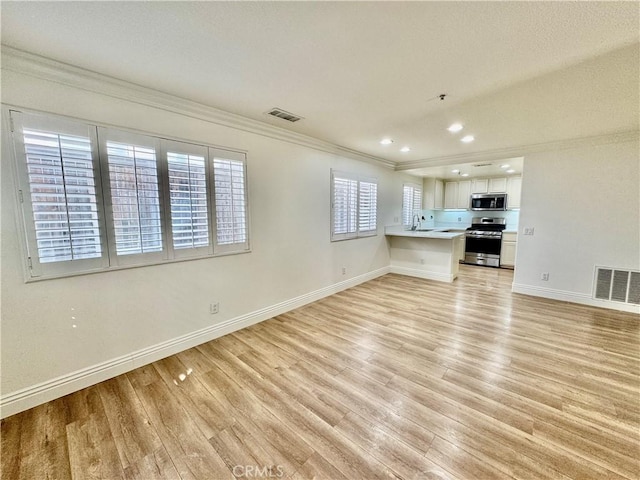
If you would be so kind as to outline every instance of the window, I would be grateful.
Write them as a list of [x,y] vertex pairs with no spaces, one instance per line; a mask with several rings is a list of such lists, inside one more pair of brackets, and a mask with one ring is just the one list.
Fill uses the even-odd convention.
[[375,235],[377,228],[377,183],[366,181],[359,181],[359,188],[358,214],[359,222],[359,236],[368,235]]
[[334,241],[373,235],[377,235],[377,182],[372,179],[363,178],[353,175],[332,171],[331,192],[331,240]]
[[220,251],[225,251],[236,248],[241,245],[248,249],[246,187],[245,171],[246,157],[242,153],[215,149],[213,153],[213,170],[215,186],[216,236],[216,243]]
[[107,211],[107,224],[111,226],[108,232],[111,265],[138,265],[147,262],[155,262],[167,259],[167,253],[163,240],[164,229],[161,212],[162,199],[160,185],[158,156],[159,156],[158,139],[151,137],[113,129],[98,128],[98,135],[100,142],[100,151],[105,154],[106,166],[104,170],[108,178],[104,183],[105,197],[109,200]]
[[204,156],[199,156],[173,152],[167,152],[167,160],[169,181],[171,222],[173,246],[176,249],[195,248],[209,245],[209,230],[206,184],[206,160]]
[[163,158],[167,158],[168,186],[167,195],[169,199],[168,218],[167,223],[170,230],[170,243],[173,248],[174,258],[189,258],[213,254],[213,244],[212,240],[213,224],[211,216],[212,197],[209,193],[211,189],[209,158],[209,147],[173,141],[161,140]]
[[413,221],[413,215],[418,214],[422,207],[422,187],[416,184],[412,184],[408,183],[403,185],[403,192],[402,213],[403,225],[408,226],[412,225]]
[[18,182],[25,223],[30,274],[32,278],[46,278],[126,266],[152,264],[188,258],[199,258],[217,254],[249,251],[246,179],[246,157],[244,153],[161,139],[156,137],[89,125],[60,118],[10,111],[18,168]]

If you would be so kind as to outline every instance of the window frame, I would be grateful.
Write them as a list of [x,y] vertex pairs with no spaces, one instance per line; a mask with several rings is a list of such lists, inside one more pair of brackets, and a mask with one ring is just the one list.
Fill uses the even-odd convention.
[[[211,179],[209,154],[210,148],[206,146],[172,140],[161,139],[160,145],[161,151],[161,158],[165,160],[164,165],[166,172],[166,182],[163,182],[165,205],[163,211],[165,219],[167,244],[167,248],[172,259],[188,259],[206,257],[214,254],[214,244],[213,240],[215,233],[215,226],[212,217],[213,208],[212,189],[213,184]],[[181,249],[182,248],[175,248],[173,238],[173,221],[171,213],[171,198],[170,193],[168,155],[169,152],[203,156],[205,163],[205,181],[206,189],[209,244],[205,246]]]
[[[378,194],[378,183],[377,178],[349,173],[337,170],[331,169],[330,176],[330,238],[331,242],[375,236],[378,234],[378,204],[377,200]],[[335,221],[337,212],[335,202],[336,179],[341,179],[356,183],[356,193],[355,212],[351,212],[347,206],[346,216],[349,218],[355,213],[355,230],[342,233],[335,233],[336,228]],[[360,211],[362,207],[362,192],[361,183],[370,183],[375,185],[375,229],[360,230]]]
[[[413,215],[415,215],[415,200],[416,190],[420,191],[420,207],[416,210],[422,210],[422,205],[423,195],[422,186],[418,184],[409,182],[403,182],[402,199],[402,222],[403,226],[411,226],[413,221]],[[411,206],[411,210],[409,213],[410,217],[408,223],[406,222],[405,213],[405,207],[407,206],[405,203],[405,189],[410,188],[412,189],[412,197],[413,203]]]
[[[78,123],[64,118],[54,118],[47,116],[14,110],[10,110],[10,116],[13,150],[17,165],[15,171],[19,197],[19,206],[22,211],[22,222],[29,275],[33,278],[65,276],[81,271],[92,272],[102,270],[108,266],[109,260],[107,245],[107,231],[103,208],[103,190],[102,190],[96,128],[90,125]],[[31,198],[31,187],[28,170],[26,166],[26,150],[24,140],[25,123],[29,123],[27,129],[42,130],[76,136],[85,136],[91,140],[91,151],[98,212],[98,227],[100,231],[101,251],[101,257],[92,259],[83,259],[52,262],[41,262],[38,253],[37,238],[33,205]],[[20,137],[19,141],[14,140],[16,136]],[[20,166],[20,159],[24,160]]]
[[[112,128],[98,127],[98,134],[100,158],[102,170],[105,214],[107,226],[107,235],[109,250],[110,265],[121,266],[127,266],[144,265],[148,263],[155,263],[168,260],[167,237],[167,226],[163,214],[165,201],[163,189],[163,179],[167,177],[163,173],[164,162],[162,158],[158,158],[160,151],[160,143],[158,138]],[[156,153],[156,159],[160,217],[161,243],[162,251],[121,255],[117,254],[116,233],[114,222],[114,213],[112,199],[111,175],[107,150],[107,142],[112,142],[149,148],[153,148]]]
[[[214,227],[214,234],[213,238],[214,246],[214,252],[221,254],[225,254],[240,253],[246,251],[250,251],[249,216],[249,201],[247,183],[247,153],[226,149],[209,147],[209,159],[210,176],[213,194],[211,195],[212,209],[211,214]],[[244,198],[245,234],[246,238],[244,242],[233,243],[229,244],[221,244],[218,239],[218,233],[217,212],[218,206],[216,201],[215,186],[215,178],[214,163],[219,154],[224,159],[242,163],[243,167],[243,190]]]
[[[250,252],[251,229],[247,166],[247,152],[239,149],[203,144],[100,124],[95,122],[25,109],[3,104],[2,115],[9,127],[4,140],[8,142],[13,158],[11,163],[16,187],[16,213],[21,224],[19,236],[22,250],[24,254],[25,282],[30,282],[183,261],[211,258]],[[102,257],[94,259],[68,260],[40,263],[38,254],[23,131],[28,130],[42,130],[53,133],[77,135],[90,138],[95,184]],[[153,147],[156,157],[162,245],[162,251],[121,255],[116,254],[110,179],[106,146],[107,141]],[[169,173],[167,153],[172,150],[172,146],[182,147],[186,150],[205,152],[205,173],[209,243],[207,247],[173,249],[173,235],[171,221],[171,200],[169,194]],[[241,158],[243,167],[244,223],[245,242],[216,246],[215,185],[213,175],[213,151],[218,151]]]

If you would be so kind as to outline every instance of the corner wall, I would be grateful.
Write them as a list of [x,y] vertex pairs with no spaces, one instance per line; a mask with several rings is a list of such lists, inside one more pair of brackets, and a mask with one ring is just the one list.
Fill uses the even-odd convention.
[[[516,263],[513,291],[522,293],[623,310],[638,312],[638,307],[612,302],[591,299],[596,265],[623,269],[640,270],[640,146],[637,140],[621,143],[575,148],[551,152],[532,154],[525,157]],[[524,228],[534,228],[534,236],[523,236]],[[549,281],[540,280],[543,272],[549,272]]]
[[[412,177],[385,168],[287,141],[226,126],[147,105],[4,69],[2,73],[2,103],[197,142],[248,150],[248,182],[251,253],[122,270],[25,284],[23,269],[25,255],[21,247],[10,139],[4,129],[2,156],[1,253],[2,335],[1,344],[3,417],[89,385],[199,343],[389,271],[389,255],[383,227],[401,214],[402,183]],[[378,236],[330,243],[330,168],[378,178]],[[220,302],[220,312],[214,316],[207,309],[212,301]]]

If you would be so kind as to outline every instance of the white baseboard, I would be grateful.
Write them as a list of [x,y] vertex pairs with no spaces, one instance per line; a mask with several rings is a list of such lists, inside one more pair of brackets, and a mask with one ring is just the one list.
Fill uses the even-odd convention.
[[423,270],[397,266],[390,266],[390,273],[392,273],[410,276],[426,279],[440,281],[449,283],[453,282],[457,275],[449,274],[445,274],[437,272],[427,271]]
[[594,299],[591,295],[580,293],[553,289],[542,287],[512,283],[512,292],[517,293],[563,301],[602,308],[611,309],[632,313],[640,314],[640,306],[618,302]]
[[390,272],[390,268],[387,266],[285,301],[167,341],[141,349],[130,354],[106,361],[17,391],[0,396],[0,418],[4,418],[87,387],[187,349],[268,319],[386,274]]

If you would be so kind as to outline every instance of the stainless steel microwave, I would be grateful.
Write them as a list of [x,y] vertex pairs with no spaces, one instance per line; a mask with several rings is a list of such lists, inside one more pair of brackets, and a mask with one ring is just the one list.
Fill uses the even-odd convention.
[[505,211],[507,206],[507,194],[472,194],[470,198],[470,210],[475,211]]

